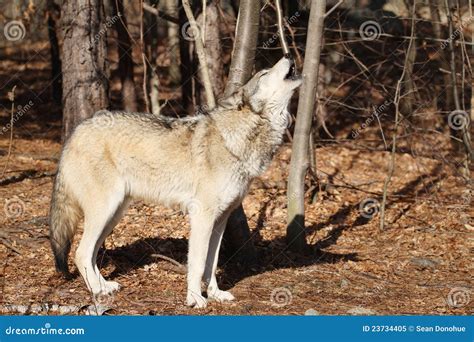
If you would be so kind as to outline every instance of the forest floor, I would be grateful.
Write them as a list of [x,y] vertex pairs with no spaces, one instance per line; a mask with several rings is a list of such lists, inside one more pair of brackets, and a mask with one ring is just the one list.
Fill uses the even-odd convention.
[[[149,315],[211,314],[220,315],[389,314],[473,314],[472,255],[473,228],[470,190],[455,168],[449,140],[440,134],[414,135],[407,139],[401,138],[395,161],[395,171],[389,188],[385,230],[379,230],[380,213],[361,210],[363,203],[380,203],[383,184],[387,175],[390,153],[372,142],[378,127],[372,127],[355,141],[341,138],[337,143],[319,143],[316,150],[317,172],[322,184],[321,189],[309,189],[306,215],[307,239],[313,252],[303,257],[285,250],[286,184],[291,148],[288,143],[281,148],[268,171],[254,182],[244,204],[258,255],[258,264],[251,267],[239,264],[237,258],[226,251],[221,254],[218,278],[223,288],[231,291],[237,298],[235,302],[223,304],[213,302],[204,310],[195,310],[185,306],[186,276],[171,263],[155,256],[159,253],[185,265],[189,227],[185,216],[176,208],[170,209],[138,202],[133,205],[105,243],[106,250],[100,253],[99,264],[106,279],[113,279],[123,286],[119,292],[101,303],[106,314]],[[61,148],[59,115],[50,113],[57,111],[40,92],[47,84],[47,61],[36,58],[29,62],[26,70],[18,70],[18,61],[3,61],[0,70],[1,97],[0,118],[3,129],[10,116],[7,93],[14,82],[19,85],[17,103],[28,103],[27,98],[33,98],[34,106],[15,123],[11,155],[8,159],[9,131],[0,136],[0,313],[85,314],[93,302],[82,279],[77,275],[71,280],[65,280],[56,274],[48,238],[48,214],[53,178]],[[82,230],[80,226],[73,247],[73,253]],[[10,80],[14,66],[19,76]],[[33,87],[25,80],[36,79]]]

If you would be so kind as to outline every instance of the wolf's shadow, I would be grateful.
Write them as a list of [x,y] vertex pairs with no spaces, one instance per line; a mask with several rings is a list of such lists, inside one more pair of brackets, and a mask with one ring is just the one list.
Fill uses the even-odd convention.
[[[252,238],[257,252],[257,263],[252,264],[240,262],[246,257],[236,253],[232,254],[226,249],[221,250],[219,261],[221,271],[219,276],[222,288],[227,289],[232,287],[240,281],[250,276],[278,269],[293,268],[299,268],[317,264],[324,264],[351,261],[357,262],[357,253],[335,253],[324,250],[336,244],[344,231],[356,228],[369,222],[371,218],[361,214],[350,224],[345,223],[350,214],[359,211],[359,203],[342,207],[324,222],[310,226],[305,229],[308,235],[329,226],[334,226],[325,237],[309,247],[306,254],[297,254],[290,252],[283,236],[270,241],[261,239],[260,230],[264,223],[264,215],[268,203],[262,203]],[[187,240],[183,238],[163,238],[162,237],[140,239],[130,244],[101,253],[98,260],[99,266],[110,263],[115,264],[115,269],[108,278],[113,278],[158,261],[152,254],[160,254],[173,259],[184,265],[186,264],[187,254]],[[444,177],[441,173],[442,165],[440,164],[429,173],[418,177],[393,194],[392,198],[387,201],[387,209],[405,197],[416,198],[420,194],[432,194],[436,189],[437,183]],[[380,202],[381,198],[373,197]]]

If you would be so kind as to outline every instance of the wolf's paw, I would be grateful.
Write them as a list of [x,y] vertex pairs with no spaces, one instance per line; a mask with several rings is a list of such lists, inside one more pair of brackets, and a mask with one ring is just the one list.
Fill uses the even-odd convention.
[[221,303],[223,302],[236,300],[235,299],[235,298],[230,292],[217,289],[218,290],[209,290],[208,295],[209,298]]
[[208,307],[207,306],[207,299],[205,298],[200,294],[189,291],[188,291],[186,303],[186,305],[192,307],[200,309]]
[[104,281],[106,282],[101,282],[100,286],[101,287],[96,290],[98,291],[92,291],[94,296],[107,296],[112,294],[120,289],[120,284],[116,282],[112,281]]

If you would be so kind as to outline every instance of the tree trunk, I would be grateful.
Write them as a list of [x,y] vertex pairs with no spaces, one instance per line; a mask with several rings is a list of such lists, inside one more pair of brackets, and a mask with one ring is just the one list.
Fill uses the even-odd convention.
[[[167,21],[168,43],[171,64],[170,62],[169,75],[171,84],[176,85],[180,83],[181,78],[180,65],[179,32],[179,26],[173,23]],[[166,13],[174,17],[178,17],[178,11],[177,0],[164,0],[163,5]]]
[[53,100],[57,105],[61,105],[62,97],[62,82],[61,65],[60,52],[57,35],[57,27],[56,23],[60,15],[60,10],[59,5],[55,4],[53,0],[48,0],[47,7],[47,16],[48,34],[50,45],[51,62],[52,78],[52,96]]
[[[192,108],[193,100],[192,96],[193,92],[192,81],[194,73],[193,60],[192,62],[190,51],[190,42],[186,39],[185,34],[181,33],[179,36],[180,65],[181,81],[182,102],[183,110],[189,113],[196,111]],[[186,14],[182,5],[179,10],[179,15],[180,27],[181,29],[185,26],[188,21]]]
[[[232,57],[232,61],[228,81],[224,92],[225,96],[229,96],[250,79],[253,69],[258,38],[259,23],[260,15],[260,0],[241,0],[239,10],[235,38],[235,43]],[[245,213],[241,204],[230,216],[226,228],[224,236],[225,244],[226,249],[230,250],[234,256],[237,253],[237,258],[246,264],[252,264],[256,262],[256,254]]]
[[235,37],[235,42],[230,70],[224,96],[229,96],[249,80],[252,74],[258,38],[259,23],[260,15],[260,0],[241,0],[240,4]]
[[213,92],[218,99],[223,94],[224,88],[224,66],[222,62],[222,58],[223,54],[222,50],[220,32],[220,15],[218,11],[218,1],[214,0],[206,6],[206,14],[202,13],[198,16],[197,22],[204,34],[204,44],[207,54],[207,63],[211,80]]
[[100,0],[65,0],[62,6],[62,20],[63,44],[61,52],[63,82],[63,138],[66,139],[80,122],[90,117],[98,110],[108,108],[108,71],[106,59],[106,30],[101,29],[103,14]]
[[114,12],[114,16],[116,16],[117,20],[115,20],[115,28],[117,33],[118,53],[119,62],[118,63],[118,70],[121,80],[121,98],[123,107],[127,111],[137,111],[137,99],[134,80],[134,68],[132,54],[131,41],[127,29],[127,20],[124,11],[123,0],[112,0]]
[[305,226],[304,183],[307,170],[309,163],[308,156],[312,117],[315,106],[318,81],[320,54],[323,42],[324,16],[326,4],[326,0],[313,0],[311,6],[303,71],[303,83],[300,92],[293,142],[292,152],[288,185],[288,213],[287,242],[290,249],[299,252],[303,252],[306,247]]

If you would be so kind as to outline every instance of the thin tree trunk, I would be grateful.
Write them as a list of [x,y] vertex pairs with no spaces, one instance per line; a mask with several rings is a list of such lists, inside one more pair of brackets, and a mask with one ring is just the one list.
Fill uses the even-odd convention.
[[132,54],[132,47],[130,38],[127,30],[127,20],[124,11],[123,0],[112,0],[114,15],[119,17],[120,19],[115,21],[115,28],[117,32],[118,42],[118,56],[119,60],[118,65],[118,71],[120,75],[122,89],[121,87],[122,104],[125,110],[130,111],[137,111],[137,99],[134,80],[134,68]]
[[[433,26],[435,37],[440,40],[444,39],[443,38],[441,22],[440,14],[439,10],[444,7],[443,0],[430,0],[430,8],[431,14],[433,21]],[[443,84],[445,96],[445,101],[443,109],[448,110],[453,107],[454,102],[453,97],[451,86],[450,75],[443,72],[442,74],[443,80]],[[450,66],[448,62],[448,57],[445,51],[443,50],[439,51],[440,57],[440,64],[441,68],[445,70],[449,70]]]
[[195,36],[194,43],[195,43],[196,51],[201,68],[200,69],[201,77],[205,93],[207,106],[212,110],[216,104],[209,73],[207,53],[206,49],[204,47],[202,36],[202,31],[199,27],[194,16],[189,0],[181,0],[186,14],[189,21],[191,30],[194,32]]
[[[192,81],[194,73],[193,60],[192,62],[190,51],[190,42],[186,38],[184,34],[179,35],[180,40],[179,42],[180,56],[181,86],[182,100],[182,104],[184,111],[188,112],[194,112],[194,109],[192,109],[193,99],[192,95],[193,93]],[[183,28],[186,24],[188,20],[183,6],[181,6],[179,10],[179,15],[180,27]]]
[[[209,71],[209,76],[211,81],[212,89],[217,98],[224,92],[224,66],[222,62],[222,57],[223,55],[221,43],[220,28],[220,15],[218,11],[218,1],[214,0],[207,5],[205,15],[203,11],[199,16],[197,20],[198,24],[202,29],[204,37],[204,44],[207,54],[207,63]],[[202,75],[200,75],[201,81],[202,79]]]
[[[249,80],[252,74],[258,38],[260,11],[261,5],[260,0],[241,0],[240,4],[235,37],[235,42],[229,76],[223,96],[230,96]],[[235,255],[238,251],[237,258],[247,264],[255,263],[256,259],[256,254],[246,216],[242,205],[241,205],[230,215],[224,235],[225,247]]]
[[[146,33],[145,36],[145,49],[150,65],[149,80],[148,78],[150,93],[150,100],[151,112],[156,115],[161,115],[161,106],[159,101],[160,95],[159,88],[160,84],[159,77],[157,70],[158,66],[157,63],[159,42],[158,33],[158,16],[148,11],[144,13]],[[152,6],[158,6],[159,0],[153,0],[150,2]],[[179,67],[177,61],[173,62]]]
[[101,30],[101,25],[103,18],[102,2],[98,0],[77,0],[75,1],[64,1],[62,8],[62,20],[63,44],[61,52],[63,83],[63,139],[67,138],[76,126],[85,119],[90,117],[98,110],[108,108],[108,92],[109,88],[106,47],[106,30]]
[[235,42],[230,70],[224,96],[230,96],[246,82],[249,80],[252,74],[258,38],[258,34],[260,14],[260,0],[241,0],[240,4],[235,37]]
[[403,90],[405,94],[401,100],[400,107],[400,111],[404,117],[410,117],[413,113],[413,108],[415,100],[415,86],[413,76],[413,72],[416,59],[417,53],[416,41],[410,45],[410,48],[407,52],[408,56],[407,60],[407,64],[405,65],[406,71],[405,76],[403,82]]
[[[167,22],[168,42],[170,57],[169,77],[170,77],[171,84],[178,85],[181,79],[180,65],[179,63],[180,59],[179,42],[179,26],[171,22]],[[163,5],[166,13],[174,17],[178,16],[177,4],[177,0],[164,0]]]
[[60,10],[59,5],[55,4],[53,0],[48,0],[47,7],[47,15],[48,33],[50,45],[52,78],[52,96],[53,100],[57,105],[61,105],[62,97],[62,81],[60,51],[57,34],[57,26],[56,24],[57,20],[60,16]]
[[[455,110],[459,113],[464,113],[462,109],[461,101],[459,97],[457,85],[457,79],[456,60],[454,47],[453,40],[449,38],[448,44],[450,67],[450,71],[453,95]],[[467,177],[470,177],[469,165],[474,159],[474,155],[471,144],[470,129],[469,121],[466,116],[464,125],[462,125],[460,134],[465,148],[467,157],[462,170],[463,174]],[[453,37],[453,22],[451,10],[449,6],[448,0],[445,0],[446,9],[449,31],[449,37]]]
[[315,106],[319,72],[320,55],[323,41],[324,17],[326,5],[326,0],[312,0],[309,21],[305,56],[303,70],[303,83],[300,92],[294,135],[288,185],[288,213],[287,242],[290,249],[299,252],[304,252],[306,247],[305,226],[304,182],[309,163],[308,156],[312,119]]

